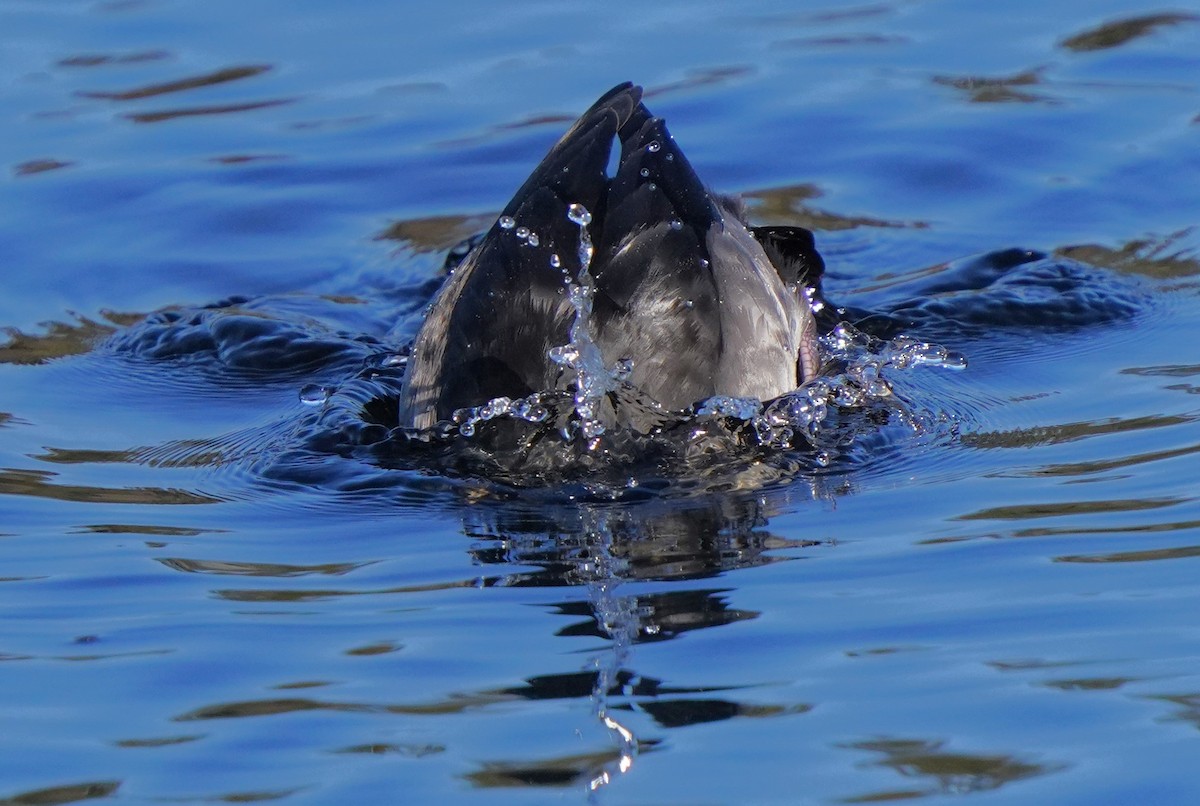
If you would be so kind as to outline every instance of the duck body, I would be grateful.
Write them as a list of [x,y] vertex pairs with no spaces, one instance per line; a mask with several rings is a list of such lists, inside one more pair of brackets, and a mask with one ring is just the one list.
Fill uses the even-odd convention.
[[[736,201],[708,192],[661,121],[641,103],[641,88],[624,83],[602,96],[560,139],[504,208],[502,215],[438,292],[413,344],[399,404],[401,427],[420,430],[452,418],[455,411],[502,397],[515,398],[572,385],[577,376],[550,356],[553,349],[579,341],[573,327],[583,314],[568,292],[573,284],[588,284],[587,333],[606,366],[627,365],[626,383],[667,410],[683,410],[713,395],[770,399],[790,391],[817,373],[816,326],[803,287],[817,282],[823,265],[808,231],[788,227],[748,228]],[[620,149],[614,176],[606,173],[614,146]]]

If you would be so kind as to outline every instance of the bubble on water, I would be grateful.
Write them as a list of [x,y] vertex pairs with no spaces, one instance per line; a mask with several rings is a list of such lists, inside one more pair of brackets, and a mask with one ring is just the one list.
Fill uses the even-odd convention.
[[498,223],[501,229],[509,230],[514,228],[516,224],[515,219],[510,216],[502,216],[498,219]]
[[311,406],[319,406],[325,404],[329,399],[333,390],[329,388],[314,383],[305,385],[299,392],[299,399],[303,404]]

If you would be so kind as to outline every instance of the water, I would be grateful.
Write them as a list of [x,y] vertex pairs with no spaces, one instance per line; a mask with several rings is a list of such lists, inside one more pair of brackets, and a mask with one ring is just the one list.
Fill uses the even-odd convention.
[[[1200,795],[1196,560],[1200,552],[1197,307],[1200,158],[1200,8],[1112,2],[822,5],[610,4],[597,14],[563,4],[455,5],[3,2],[0,327],[0,618],[0,797],[16,802],[278,800],[286,802],[858,802],[894,798],[1086,803],[1189,802]],[[922,366],[892,374],[895,392],[928,430],[842,423],[855,438],[828,459],[747,461],[686,483],[649,472],[630,476],[617,497],[587,486],[524,491],[395,466],[394,457],[345,447],[383,427],[348,413],[395,383],[448,249],[488,225],[568,122],[610,85],[638,80],[706,183],[746,195],[756,222],[814,227],[828,266],[829,299],[862,311],[897,310],[919,324],[910,335],[966,356],[964,372]],[[1056,255],[989,278],[982,294],[951,288],[988,273],[963,257],[1013,247]]]

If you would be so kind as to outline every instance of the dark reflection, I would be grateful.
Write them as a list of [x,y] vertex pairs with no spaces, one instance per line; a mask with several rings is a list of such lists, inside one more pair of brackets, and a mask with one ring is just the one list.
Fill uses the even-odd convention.
[[124,116],[135,123],[155,123],[188,117],[217,115],[252,111],[284,105],[292,102],[292,99],[276,99],[266,101],[219,105],[212,105],[142,113],[131,113]]
[[[757,496],[745,495],[691,503],[677,510],[647,506],[644,510],[614,508],[568,513],[569,521],[556,520],[554,510],[498,509],[469,515],[463,529],[467,536],[492,541],[471,551],[477,561],[485,565],[533,566],[537,571],[514,571],[503,574],[504,585],[556,586],[585,584],[611,575],[621,579],[701,579],[731,570],[758,566],[783,559],[768,552],[819,546],[820,540],[786,539],[765,530],[770,505]],[[646,596],[646,602],[663,615],[678,612],[718,614],[727,610],[717,591],[694,590]],[[720,617],[721,624],[737,618]]]
[[643,98],[651,98],[682,91],[728,83],[739,78],[743,78],[753,74],[756,69],[751,65],[731,65],[706,68],[685,70],[685,78],[677,81],[647,88],[643,94]]
[[1190,364],[1169,364],[1146,367],[1138,367],[1122,369],[1119,373],[1148,377],[1192,377],[1200,375],[1200,365]]
[[251,65],[226,68],[209,73],[172,81],[148,85],[124,91],[81,91],[76,94],[82,97],[123,101],[135,100],[222,84],[234,81],[257,76],[271,69],[269,65]]
[[[271,717],[297,713],[329,711],[414,717],[447,715],[502,706],[515,700],[581,702],[587,716],[611,737],[612,745],[541,759],[509,758],[502,749],[463,777],[476,787],[581,786],[596,790],[632,768],[638,755],[664,741],[646,732],[675,730],[734,719],[783,718],[805,714],[813,707],[809,703],[763,701],[755,680],[737,686],[693,680],[683,684],[638,672],[635,654],[641,644],[673,640],[695,631],[737,624],[758,618],[758,611],[734,607],[731,588],[694,584],[732,571],[798,558],[825,545],[822,541],[780,537],[767,530],[769,518],[799,495],[794,488],[771,493],[733,492],[696,501],[628,504],[481,503],[465,508],[463,533],[475,542],[468,550],[475,563],[492,571],[477,578],[369,590],[348,586],[341,590],[303,584],[307,577],[354,570],[350,565],[302,567],[171,559],[160,560],[178,570],[280,578],[280,586],[212,592],[223,599],[252,603],[298,602],[333,596],[400,595],[446,587],[489,586],[556,587],[563,595],[548,611],[566,624],[554,632],[559,637],[592,644],[562,669],[534,675],[517,684],[446,693],[434,699],[403,702],[341,701],[331,696],[304,696],[299,690],[261,699],[202,705],[175,717],[178,722]],[[343,651],[357,657],[388,655],[403,650],[401,643],[385,640]],[[384,743],[338,748],[331,752],[412,755],[413,750]],[[289,689],[321,689],[321,682],[298,682],[276,687]]]
[[780,47],[842,47],[867,46],[894,45],[907,44],[912,41],[907,37],[898,35],[872,34],[853,34],[851,35],[820,36],[782,40],[773,44]]
[[1160,509],[1186,503],[1192,499],[1165,497],[1156,498],[1113,500],[1091,500],[1045,503],[1018,504],[988,508],[964,515],[956,516],[955,520],[1021,520],[1051,517],[1071,517],[1081,515],[1131,512]]
[[223,165],[242,165],[247,163],[280,161],[288,159],[287,155],[277,154],[234,154],[212,157],[208,161]]
[[1200,445],[1189,445],[1180,448],[1142,453],[1113,459],[1048,465],[1024,474],[1032,476],[1085,476],[1157,461],[1172,459],[1200,452]]
[[1184,693],[1169,695],[1151,695],[1149,699],[1161,700],[1177,706],[1177,710],[1170,718],[1176,721],[1187,722],[1196,728],[1200,730],[1200,693]]
[[203,707],[174,717],[174,721],[183,722],[217,719],[247,718],[316,711],[369,712],[381,710],[381,707],[362,704],[328,702],[305,698],[278,698],[271,699],[235,702]]
[[380,240],[397,240],[416,253],[437,252],[450,250],[470,237],[491,225],[495,215],[446,215],[396,221],[376,237]]
[[963,435],[963,444],[979,448],[1026,448],[1040,445],[1061,444],[1102,435],[1124,433],[1189,424],[1200,420],[1200,415],[1144,415],[1130,418],[1109,418],[1097,421],[1083,421],[996,432],[977,432]]
[[1188,546],[1086,555],[1064,555],[1053,558],[1055,562],[1092,564],[1097,563],[1118,563],[1147,562],[1177,559],[1191,559],[1200,556],[1200,545]]
[[432,744],[412,744],[377,743],[371,744],[356,745],[340,749],[333,752],[344,754],[391,755],[396,755],[411,758],[420,758],[445,752],[446,748],[442,745]]
[[[682,590],[633,597],[632,609],[640,615],[638,632],[634,639],[639,643],[668,640],[688,631],[724,625],[759,617],[759,612],[729,608],[721,590]],[[579,602],[566,602],[555,606],[562,615],[584,616],[587,620],[562,629],[556,634],[564,636],[591,635],[597,637],[608,637],[605,627],[597,621],[590,605]]]
[[381,655],[393,653],[403,649],[404,645],[396,642],[386,641],[382,641],[376,643],[352,648],[345,651],[346,656],[365,657]]
[[[743,18],[749,23],[773,28],[788,27],[804,27],[872,18],[891,14],[896,10],[893,4],[866,4],[832,8],[816,11],[764,14]],[[748,13],[751,8],[747,8],[743,13]]]
[[513,132],[545,126],[556,126],[560,128],[565,124],[569,124],[575,119],[573,115],[559,114],[547,114],[543,115],[533,115],[514,121],[489,126],[483,131],[476,134],[440,141],[435,146],[450,149],[459,149],[479,145]]
[[184,735],[139,739],[126,739],[115,742],[116,746],[124,748],[158,748],[190,743],[205,738],[206,734],[188,734]]
[[[614,751],[559,756],[535,762],[486,762],[481,769],[465,776],[468,781],[480,788],[547,787],[569,787],[595,776],[599,772],[619,762],[619,754]],[[657,743],[649,742],[639,746],[639,752],[651,751]]]
[[87,68],[114,65],[122,65],[164,60],[170,58],[170,53],[163,50],[149,50],[122,54],[82,54],[62,59],[56,63],[59,67],[78,68]]
[[848,744],[846,748],[883,754],[883,758],[867,766],[892,768],[906,779],[917,779],[920,787],[913,789],[887,790],[843,799],[848,803],[874,802],[948,794],[962,794],[993,790],[1010,783],[1060,771],[1066,767],[1060,764],[1039,764],[1023,761],[1011,755],[982,755],[945,752],[942,741],[881,738]]
[[817,231],[837,231],[862,227],[875,228],[927,228],[929,223],[884,220],[870,217],[840,214],[826,211],[807,204],[808,200],[821,197],[823,193],[817,186],[810,184],[796,185],[748,191],[742,194],[747,206],[756,222],[772,225],[798,226]]
[[225,575],[246,576],[289,577],[313,575],[342,575],[370,564],[365,562],[355,563],[331,563],[307,566],[265,563],[239,562],[177,558],[157,558],[159,562],[172,569],[187,572]]
[[[500,692],[536,701],[595,697],[622,698],[626,702],[613,708],[626,712],[638,711],[647,714],[662,728],[677,728],[741,717],[762,717],[804,713],[812,708],[808,705],[756,705],[708,695],[729,690],[733,687],[672,687],[655,678],[640,677],[628,670],[620,670],[606,678],[599,672],[577,672],[540,676],[528,679],[525,685],[504,689]],[[597,688],[602,685],[606,686],[602,691]]]
[[[637,755],[651,744],[636,726],[647,719],[663,730],[738,718],[784,716],[807,712],[809,704],[746,703],[731,697],[732,687],[712,685],[680,686],[638,673],[632,654],[639,643],[671,640],[690,631],[723,626],[756,618],[759,613],[730,607],[726,589],[681,587],[655,592],[622,592],[622,586],[649,580],[691,581],[794,557],[792,551],[821,545],[816,541],[778,538],[765,530],[769,516],[780,503],[764,495],[728,495],[674,507],[651,503],[639,506],[519,507],[472,510],[463,529],[467,535],[487,542],[470,550],[478,564],[537,569],[503,571],[498,583],[510,586],[570,586],[587,594],[555,604],[558,614],[578,619],[556,633],[564,637],[592,636],[609,642],[592,654],[588,669],[536,676],[498,693],[532,700],[589,698],[597,721],[607,729],[617,746],[616,754],[582,754],[530,763],[492,761],[467,777],[478,786],[558,786],[584,784],[594,791],[631,769]],[[789,549],[788,557],[768,552]]]
[[27,161],[19,164],[13,167],[13,172],[15,176],[24,176],[41,173],[68,167],[74,164],[74,162],[48,158]]
[[1106,691],[1119,689],[1131,682],[1137,682],[1139,678],[1119,677],[1111,678],[1083,678],[1065,679],[1045,681],[1044,686],[1065,691]]
[[41,334],[27,334],[17,329],[8,327],[0,329],[0,334],[4,339],[4,343],[0,344],[0,364],[43,364],[55,359],[89,352],[98,342],[117,331],[119,325],[142,319],[141,315],[134,316],[113,314],[111,319],[106,311],[107,321],[97,321],[84,317],[79,317],[73,323],[53,322],[45,324],[46,332]]
[[1107,49],[1123,45],[1130,41],[1150,35],[1159,28],[1200,20],[1197,15],[1184,13],[1158,13],[1112,21],[1064,39],[1060,42],[1060,46],[1066,49],[1079,52]]
[[1058,255],[1116,271],[1162,279],[1192,277],[1200,274],[1200,252],[1194,242],[1198,231],[1196,227],[1189,227],[1160,237],[1132,240],[1115,249],[1103,245],[1089,244],[1068,246],[1055,250]]
[[1033,103],[1058,103],[1055,99],[1043,94],[1032,92],[1028,88],[1037,86],[1043,83],[1039,70],[1028,70],[1007,77],[995,78],[975,76],[934,76],[933,81],[938,84],[954,88],[965,92],[972,103],[999,103],[1010,102]]
[[57,806],[91,799],[106,798],[116,793],[122,781],[102,781],[67,785],[25,792],[0,800],[0,806]]
[[211,534],[228,533],[227,529],[204,529],[158,525],[132,524],[90,524],[81,527],[73,533],[112,534],[133,534],[159,536],[192,537],[204,534]]
[[108,488],[78,485],[57,484],[52,481],[57,474],[49,471],[20,469],[0,469],[0,495],[23,495],[64,501],[125,504],[177,505],[206,504],[218,503],[221,499],[196,492],[172,488],[148,487],[124,487]]

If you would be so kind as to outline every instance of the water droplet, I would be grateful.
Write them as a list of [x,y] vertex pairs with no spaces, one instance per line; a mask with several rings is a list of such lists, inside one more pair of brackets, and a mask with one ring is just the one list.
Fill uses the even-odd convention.
[[331,394],[331,390],[318,384],[307,384],[299,391],[299,399],[304,405],[317,406],[322,405],[327,402]]
[[651,141],[647,146],[647,150],[652,153],[658,152],[660,149],[660,143],[657,141]]
[[694,300],[688,299],[683,301],[684,307],[688,309],[693,309],[695,305]]
[[665,160],[669,162],[674,160],[674,156],[672,153],[667,153],[665,156]]
[[965,355],[961,353],[950,351],[947,354],[942,364],[944,368],[952,370],[962,370],[966,369],[968,365],[968,361]]
[[584,205],[577,203],[573,203],[568,208],[568,219],[580,226],[585,226],[590,224],[592,220],[592,216]]
[[670,228],[673,230],[678,231],[682,229],[683,225],[682,221],[678,219],[672,219],[669,223]]
[[529,246],[533,247],[537,247],[540,243],[539,237],[535,232],[531,232],[528,237],[527,242]]
[[648,168],[642,168],[639,172],[642,177],[647,177],[651,174]]
[[526,226],[522,226],[515,229],[515,234],[518,238],[523,240],[529,237],[531,231]]
[[550,263],[551,267],[556,268],[561,268],[561,259],[557,253],[552,253],[550,257]]
[[498,223],[501,228],[506,230],[514,228],[516,223],[514,218],[507,216],[501,216],[498,221]]

